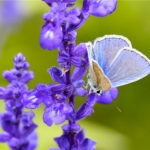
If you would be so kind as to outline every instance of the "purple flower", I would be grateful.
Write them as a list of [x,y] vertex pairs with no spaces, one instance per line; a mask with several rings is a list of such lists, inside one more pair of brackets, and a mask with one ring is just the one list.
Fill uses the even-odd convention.
[[[84,74],[80,73],[81,76],[78,76],[79,75],[75,73],[77,72],[73,73],[75,77],[75,79],[73,78],[75,80],[72,80],[72,89],[73,87],[72,91],[71,89],[68,90],[71,90],[71,94],[70,95],[72,94],[73,90],[74,89],[74,95],[83,96],[85,96],[87,94],[86,90],[81,87],[84,85],[84,81],[83,80],[79,80],[84,76],[82,75]],[[53,67],[48,70],[53,80],[60,83],[64,84],[66,83],[67,85],[66,79],[64,75],[61,74],[63,74],[60,68],[54,67]],[[86,73],[85,71],[82,73]],[[84,69],[86,69],[85,66]],[[77,75],[77,79],[76,78]]]
[[12,138],[11,137],[7,132],[3,133],[0,133],[0,142],[3,143],[8,141]]
[[30,63],[26,62],[26,58],[20,53],[18,53],[14,58],[14,66],[15,68],[9,71],[5,71],[3,72],[3,76],[6,80],[10,82],[14,81],[18,81],[22,83],[26,83],[30,81],[34,76],[33,72],[29,71],[26,70],[29,68],[29,64]]
[[51,50],[55,49],[59,47],[63,39],[63,33],[62,24],[64,20],[65,11],[66,7],[64,4],[60,5],[56,4],[58,3],[53,3],[51,8],[50,12],[46,13],[43,17],[46,22],[42,28],[40,36],[40,44],[43,49],[46,49]]
[[85,139],[85,135],[84,130],[82,130],[76,135],[75,139],[76,137],[77,144],[74,146],[73,146],[72,150],[95,150],[95,146],[96,142],[90,139],[86,138]]
[[81,12],[79,8],[75,8],[71,9],[67,14],[67,16],[66,20],[67,20],[69,24],[74,25],[78,24],[80,21],[79,14],[80,16]]
[[49,86],[48,86],[44,84],[41,84],[37,85],[35,89],[32,91],[28,92],[24,92],[22,95],[22,102],[26,108],[33,109],[37,108],[41,103],[46,102],[44,103],[48,104],[52,103],[49,89]]
[[86,47],[85,43],[81,43],[75,47],[71,48],[73,47],[67,47],[71,49],[71,53],[70,54],[68,53],[64,50],[60,50],[58,58],[58,62],[60,66],[64,68],[69,69],[72,64],[73,66],[81,68],[82,67],[86,69],[84,70],[86,70],[88,66],[88,62],[86,56],[87,54]]
[[62,136],[55,138],[54,139],[58,145],[59,147],[58,149],[56,148],[51,148],[50,150],[71,150],[69,149],[74,150],[95,150],[95,146],[96,142],[90,139],[86,138],[85,139],[85,135],[84,130],[80,130],[82,131],[79,131],[76,135],[74,139],[75,143],[75,145],[74,143],[72,147],[71,142],[71,137],[70,137],[71,135],[67,133],[64,133]]
[[28,87],[25,83],[29,82],[33,77],[33,72],[29,72],[26,70],[30,67],[29,66],[28,62],[26,62],[26,58],[20,53],[14,57],[14,66],[15,68],[9,71],[5,71],[3,74],[4,78],[10,82],[10,83],[6,88],[0,87],[0,98],[4,100],[7,112],[1,114],[0,117],[1,126],[4,131],[4,133],[0,133],[0,142],[7,142],[10,148],[15,150],[20,149],[33,150],[36,148],[37,144],[37,137],[35,131],[34,131],[37,126],[37,125],[32,122],[33,117],[34,117],[33,113],[24,113],[23,110],[23,104],[21,98],[22,93],[26,92],[28,91]]
[[[54,138],[54,139],[60,148],[60,149],[57,150],[64,150],[62,149],[69,150],[70,150],[71,146],[70,147],[70,142],[69,135],[63,135],[60,137]],[[55,148],[51,148],[53,149],[49,149],[51,150],[55,150]]]
[[111,88],[109,91],[103,92],[101,96],[98,97],[98,101],[97,102],[104,104],[109,104],[113,102],[113,100],[117,99],[118,95],[118,89],[116,88]]
[[29,112],[31,113],[24,113],[18,117],[20,117],[20,119],[18,120],[16,120],[15,116],[9,113],[5,113],[1,114],[1,124],[2,128],[5,132],[0,134],[0,142],[8,142],[9,146],[13,149],[21,149],[26,148],[28,150],[34,150],[37,145],[36,140],[37,142],[37,137],[35,131],[34,133],[34,129],[37,127],[32,121],[33,117],[34,117],[33,113]]
[[91,93],[88,97],[87,101],[82,105],[80,107],[77,111],[76,116],[76,120],[80,120],[85,118],[93,113],[94,113],[94,112],[93,108],[97,101],[97,94],[93,93]]
[[56,124],[60,124],[64,122],[67,118],[69,113],[73,112],[72,111],[72,107],[66,103],[64,102],[62,103],[54,103],[50,105],[50,106],[46,108],[43,116],[43,121],[49,126],[51,126],[54,121],[55,123]]
[[23,108],[23,105],[20,99],[22,93],[27,91],[28,89],[26,85],[24,84],[28,82],[34,77],[33,72],[26,70],[30,67],[29,66],[28,62],[26,62],[26,58],[20,53],[18,53],[14,58],[14,66],[15,68],[9,71],[4,71],[3,74],[4,78],[10,82],[11,82],[6,88],[0,87],[1,95],[0,93],[0,98],[5,100],[6,108],[7,110],[11,111],[15,111]]
[[68,132],[74,133],[78,133],[80,129],[80,125],[76,124],[70,124],[72,125],[66,124],[62,126],[62,130],[66,133],[70,133]]
[[[68,116],[69,113],[72,112],[72,108],[67,102],[66,104],[66,99],[72,95],[73,90],[71,85],[60,84],[54,85],[50,85],[50,86],[39,84],[33,92],[23,94],[23,102],[26,108],[34,109],[36,108],[42,103],[44,103],[46,107],[45,110],[43,117],[43,121],[49,126],[51,126],[54,121],[56,124],[60,124],[66,120]],[[59,74],[59,69],[58,72]]]
[[91,0],[93,1],[89,0],[84,0],[83,5],[83,6],[82,10],[85,15],[86,13],[99,17],[103,17],[107,15],[112,13],[116,8],[117,4],[117,0]]
[[40,44],[43,49],[46,49],[51,50],[55,49],[61,44],[63,36],[62,29],[59,25],[56,24],[55,26],[51,23],[46,23],[42,28],[41,34],[40,37]]

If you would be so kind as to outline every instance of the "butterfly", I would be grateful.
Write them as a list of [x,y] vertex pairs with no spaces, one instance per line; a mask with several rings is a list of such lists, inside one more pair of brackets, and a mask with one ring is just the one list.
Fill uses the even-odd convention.
[[86,43],[87,50],[88,54],[89,65],[88,82],[88,83],[90,87],[90,93],[91,91],[95,92],[100,95],[103,91],[107,91],[111,89],[113,87],[117,87],[134,82],[146,76],[150,73],[150,60],[143,54],[137,50],[132,48],[131,42],[125,37],[124,36],[116,35],[107,35],[103,37],[101,37],[96,39],[93,44],[90,42]]

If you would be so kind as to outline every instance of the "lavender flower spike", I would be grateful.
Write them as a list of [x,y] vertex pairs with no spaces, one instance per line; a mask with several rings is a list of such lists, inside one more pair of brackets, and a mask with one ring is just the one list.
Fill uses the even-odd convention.
[[[87,50],[85,42],[78,45],[76,45],[76,38],[77,34],[76,30],[80,28],[91,15],[102,17],[112,13],[116,8],[117,0],[83,0],[83,5],[81,9],[75,7],[71,8],[75,4],[76,0],[42,0],[50,7],[50,11],[44,14],[42,18],[46,21],[41,29],[40,40],[40,46],[44,49],[53,50],[58,48],[58,56],[57,60],[60,68],[54,66],[47,70],[55,84],[38,84],[33,90],[29,92],[25,92],[22,96],[22,101],[25,107],[31,109],[36,109],[42,102],[45,106],[43,117],[43,122],[47,125],[51,127],[53,123],[58,124],[68,121],[68,123],[62,126],[63,134],[59,137],[54,138],[59,148],[52,148],[49,150],[96,150],[95,146],[96,142],[93,140],[85,137],[84,130],[80,128],[79,121],[85,118],[94,113],[94,105],[98,102],[107,104],[112,102],[113,100],[117,98],[118,92],[116,88],[110,90],[100,96],[95,93],[89,93],[89,91],[84,88],[85,81],[84,83],[83,77],[86,75],[87,70],[89,66]],[[87,100],[76,110],[75,103],[76,105],[76,96],[82,97],[87,96]],[[2,88],[0,91],[0,95],[3,90]],[[6,134],[6,139],[9,138]],[[72,67],[74,70],[72,71]],[[8,80],[12,80],[11,78]]]
[[24,107],[21,98],[22,98],[21,94],[28,91],[28,89],[26,83],[28,82],[34,77],[33,72],[26,70],[30,67],[24,56],[20,53],[14,57],[14,69],[13,69],[9,71],[4,71],[3,75],[6,80],[11,83],[5,88],[1,87],[0,88],[0,98],[4,100],[6,108],[6,112],[0,114],[0,118],[1,126],[4,132],[5,133],[0,133],[0,142],[7,142],[10,148],[14,150],[24,149],[29,150],[33,150],[36,148],[37,144],[37,136],[34,130],[37,126],[37,125],[33,123],[34,114],[31,112],[23,112]]

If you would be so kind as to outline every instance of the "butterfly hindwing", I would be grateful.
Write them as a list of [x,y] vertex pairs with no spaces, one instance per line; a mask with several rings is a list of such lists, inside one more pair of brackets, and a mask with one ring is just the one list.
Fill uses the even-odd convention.
[[144,77],[150,73],[150,60],[144,55],[138,51],[134,49],[129,48],[125,48],[121,50],[120,50],[114,59],[111,65],[110,67],[109,65],[109,70],[106,75],[109,79],[111,82],[113,87],[116,87],[134,82]]

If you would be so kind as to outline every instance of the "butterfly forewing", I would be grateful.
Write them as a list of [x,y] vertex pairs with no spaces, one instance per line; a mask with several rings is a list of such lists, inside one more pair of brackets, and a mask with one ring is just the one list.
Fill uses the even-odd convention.
[[99,66],[103,69],[104,73],[107,73],[108,69],[109,68],[112,61],[120,49],[124,48],[125,47],[130,47],[130,48],[132,47],[130,41],[126,38],[122,36],[114,35],[107,35],[101,38],[96,39],[94,42],[93,55],[94,53],[94,61],[95,59],[97,63],[98,61]]
[[129,48],[125,48],[122,50],[120,50],[114,59],[111,65],[110,67],[109,65],[109,70],[106,74],[106,75],[110,80],[112,84],[113,87],[117,87],[123,85],[136,81],[144,77],[150,73],[150,61],[148,58],[138,51],[134,49]]

